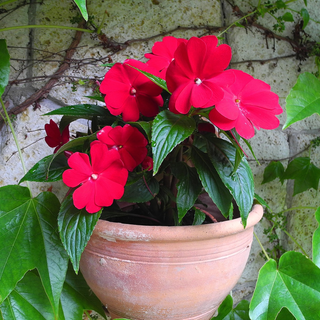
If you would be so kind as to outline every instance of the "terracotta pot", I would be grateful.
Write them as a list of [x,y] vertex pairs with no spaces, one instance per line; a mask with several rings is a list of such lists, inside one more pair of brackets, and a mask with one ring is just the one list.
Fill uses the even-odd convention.
[[129,225],[99,220],[91,238],[81,258],[80,269],[89,286],[107,308],[113,318],[145,319],[160,320],[210,319],[220,304],[236,284],[244,270],[250,251],[253,235],[253,227],[262,219],[263,211],[261,205],[255,205],[249,216],[246,229],[243,228],[240,218],[234,220],[196,226],[182,226],[174,227]]

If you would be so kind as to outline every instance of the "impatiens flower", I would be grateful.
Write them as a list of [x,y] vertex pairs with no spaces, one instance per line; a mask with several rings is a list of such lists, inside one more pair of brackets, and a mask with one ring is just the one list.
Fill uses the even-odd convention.
[[139,61],[133,60],[126,60],[123,64],[117,63],[109,70],[101,84],[100,89],[101,93],[105,94],[105,102],[107,107],[111,114],[116,116],[122,114],[123,121],[137,121],[141,114],[147,117],[154,117],[159,111],[159,107],[163,105],[163,100],[161,96],[162,89],[137,70],[131,67],[132,66],[147,72],[159,75],[154,69]]
[[111,126],[107,126],[102,129],[97,133],[97,137],[99,140],[107,145],[109,149],[114,149],[118,151],[126,169],[132,171],[143,161],[147,154],[147,149],[146,147],[148,143],[147,139],[144,136],[138,129],[127,124],[123,127],[119,126],[112,128]]
[[114,199],[120,199],[124,192],[124,186],[127,180],[128,172],[123,166],[119,153],[115,150],[109,150],[106,145],[98,141],[91,142],[90,156],[91,154],[91,164],[87,154],[77,152],[71,155],[68,161],[70,168],[64,172],[62,177],[65,184],[70,187],[76,187],[80,185],[73,193],[73,201],[76,208],[81,209],[86,208],[86,212],[93,213],[98,212],[102,207],[106,207],[112,205]]
[[230,46],[223,44],[217,47],[218,39],[214,36],[206,36],[201,38],[192,37],[187,43],[181,43],[175,52],[174,59],[167,70],[166,77],[168,89],[172,94],[169,104],[169,108],[172,112],[177,113],[187,114],[191,107],[198,108],[205,108],[213,106],[223,98],[224,92],[221,87],[233,83],[234,79],[233,74],[225,70],[231,59],[231,50]]
[[151,157],[147,156],[146,157],[142,162],[141,164],[144,171],[145,170],[151,171],[153,168],[153,159]]
[[188,40],[180,38],[176,38],[172,36],[168,36],[163,38],[162,42],[155,42],[152,48],[152,53],[146,53],[145,56],[148,59],[147,64],[153,67],[160,72],[160,75],[164,80],[166,75],[166,71],[169,65],[174,58],[174,54],[180,43],[184,42],[185,44]]
[[279,119],[275,116],[284,112],[279,104],[279,99],[278,95],[270,91],[270,86],[266,83],[260,80],[254,78],[248,74],[239,70],[232,70],[235,76],[235,82],[227,88],[225,90],[224,98],[216,104],[215,108],[210,112],[209,117],[210,121],[222,130],[230,130],[234,127],[239,135],[246,139],[252,138],[254,135],[254,126],[258,129],[276,129],[279,125]]
[[65,144],[69,141],[69,124],[68,126],[64,128],[63,132],[61,133],[57,124],[52,120],[51,119],[49,124],[45,124],[45,130],[47,135],[45,138],[45,140],[49,147],[54,148],[54,153],[56,153],[61,146]]

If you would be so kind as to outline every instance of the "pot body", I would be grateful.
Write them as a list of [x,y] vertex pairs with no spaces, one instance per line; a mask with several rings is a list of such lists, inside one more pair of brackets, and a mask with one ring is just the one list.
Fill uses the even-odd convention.
[[89,242],[82,255],[80,263],[80,269],[89,286],[107,308],[113,318],[128,318],[134,320],[160,320],[210,319],[220,304],[236,284],[244,270],[250,251],[253,235],[253,227],[262,218],[263,210],[260,205],[255,205],[249,215],[247,227],[244,229],[240,219],[198,226],[183,226],[173,227],[128,225],[99,220]]

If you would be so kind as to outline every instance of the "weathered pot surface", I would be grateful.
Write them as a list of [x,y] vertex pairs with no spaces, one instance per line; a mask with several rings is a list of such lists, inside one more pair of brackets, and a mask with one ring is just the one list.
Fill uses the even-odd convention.
[[80,263],[80,269],[89,286],[107,308],[113,318],[128,318],[133,320],[142,319],[162,320],[166,319],[183,320],[187,319],[208,320],[215,312],[220,304],[236,284],[244,269],[249,255],[252,242],[254,225],[258,223],[263,215],[263,208],[259,205],[255,205],[249,215],[246,228],[244,229],[240,218],[213,224],[174,227],[130,225],[99,220],[90,240],[82,256]]

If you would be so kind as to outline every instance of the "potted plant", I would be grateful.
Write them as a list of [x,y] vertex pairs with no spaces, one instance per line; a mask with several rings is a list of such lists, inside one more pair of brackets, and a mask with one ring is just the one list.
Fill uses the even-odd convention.
[[[253,138],[255,129],[276,129],[280,123],[277,117],[282,111],[276,94],[271,91],[269,85],[239,70],[227,69],[231,58],[231,48],[226,44],[219,45],[216,36],[193,37],[188,40],[169,36],[155,43],[146,63],[131,59],[113,64],[100,85],[101,96],[91,97],[106,104],[68,106],[52,111],[47,115],[63,115],[59,126],[51,120],[46,126],[46,141],[55,153],[39,161],[20,181],[63,181],[70,189],[58,210],[57,219],[60,239],[68,255],[66,260],[60,246],[59,256],[67,261],[69,257],[76,272],[80,269],[90,287],[114,317],[126,317],[134,319],[209,319],[238,280],[245,266],[250,250],[254,225],[262,218],[262,206],[253,204],[255,196],[252,172],[245,158],[243,142],[249,152],[253,152],[247,139]],[[80,118],[90,119],[88,129],[70,140],[68,128],[70,123]],[[13,198],[12,188],[2,189],[1,200]],[[44,222],[51,220],[52,216],[44,215]],[[0,210],[12,212],[10,205]],[[59,206],[52,198],[50,206]]]

